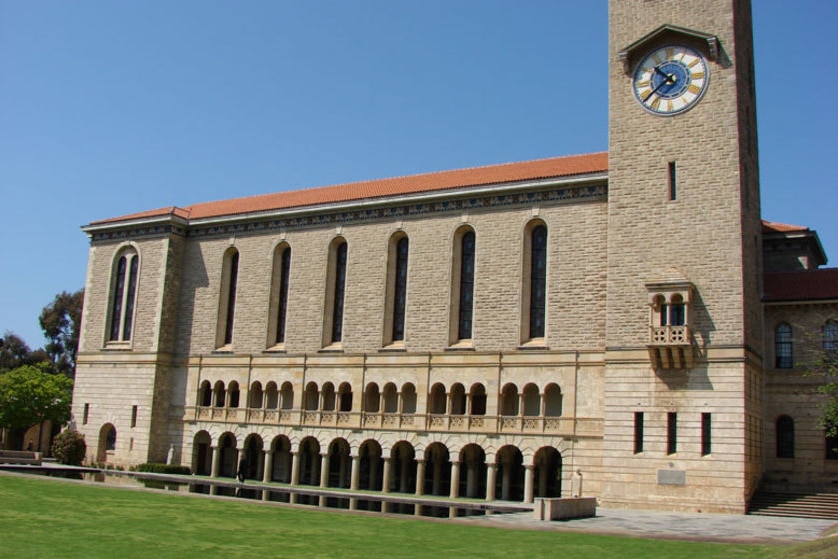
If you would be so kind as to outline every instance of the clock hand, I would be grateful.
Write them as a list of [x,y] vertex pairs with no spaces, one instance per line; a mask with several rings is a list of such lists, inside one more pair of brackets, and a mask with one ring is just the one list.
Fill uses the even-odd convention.
[[661,75],[666,78],[648,94],[643,100],[644,103],[650,99],[654,95],[665,85],[670,85],[675,83],[675,74],[667,74],[662,71],[659,67],[655,66],[653,70]]

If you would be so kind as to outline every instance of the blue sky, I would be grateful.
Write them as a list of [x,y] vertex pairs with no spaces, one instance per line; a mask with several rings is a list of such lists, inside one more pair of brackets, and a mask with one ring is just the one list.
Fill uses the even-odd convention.
[[[607,150],[607,2],[558,0],[288,1],[148,0],[0,1],[0,214],[4,232],[0,260],[0,333],[13,330],[35,348],[44,343],[37,316],[56,293],[84,286],[88,244],[79,227],[94,220],[160,207],[352,181],[596,151]],[[837,165],[838,3],[833,0],[754,0],[754,27],[763,215],[766,219],[810,226],[818,231],[832,265],[838,265]]]

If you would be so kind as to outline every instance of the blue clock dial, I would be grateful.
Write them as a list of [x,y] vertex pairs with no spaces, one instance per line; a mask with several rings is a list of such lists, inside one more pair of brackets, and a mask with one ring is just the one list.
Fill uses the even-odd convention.
[[635,97],[645,109],[655,114],[666,115],[678,114],[687,110],[700,100],[707,88],[709,77],[707,65],[703,57],[695,51],[687,47],[677,46],[667,46],[656,50],[641,60],[635,71],[633,80]]

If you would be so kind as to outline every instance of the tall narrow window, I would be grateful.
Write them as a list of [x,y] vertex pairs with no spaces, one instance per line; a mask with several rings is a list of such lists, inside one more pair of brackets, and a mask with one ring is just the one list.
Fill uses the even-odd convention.
[[794,458],[795,452],[795,443],[794,422],[792,418],[786,415],[778,417],[776,424],[776,454],[777,458]]
[[130,425],[132,428],[137,426],[138,405],[134,405],[133,407],[132,405],[131,420]]
[[670,200],[677,200],[677,191],[676,168],[676,163],[673,161],[668,163],[668,175],[669,197]]
[[83,415],[82,424],[85,425],[88,423],[89,418],[90,404],[85,402],[83,410]]
[[547,265],[547,228],[543,225],[538,225],[531,230],[530,235],[531,250],[529,264],[529,278],[528,339],[543,338],[545,334],[546,287]]
[[675,454],[677,451],[677,413],[673,412],[669,412],[667,415],[667,454]]
[[712,444],[712,422],[710,413],[701,413],[701,455],[704,456],[711,454]]
[[644,412],[634,412],[634,454],[642,453],[644,450]]
[[131,340],[138,276],[138,254],[132,249],[123,253],[118,259],[116,265],[111,306],[109,341],[127,341]]
[[472,339],[475,266],[475,235],[473,231],[468,231],[461,237],[461,247],[459,293],[458,339]]
[[273,331],[269,333],[269,345],[285,343],[290,271],[291,259],[291,248],[286,245],[280,245],[274,254],[272,291],[271,298],[271,315],[274,319]]
[[792,330],[791,326],[786,323],[780,323],[775,329],[775,367],[784,369],[793,367],[793,353]]
[[392,271],[392,276],[388,282],[391,286],[392,299],[390,303],[392,307],[391,328],[391,342],[404,341],[407,285],[407,277],[409,246],[409,242],[407,236],[403,236],[395,242],[393,247],[395,254],[391,254],[391,260],[395,262]]
[[324,345],[338,344],[342,341],[344,310],[345,293],[348,247],[347,242],[341,238],[336,238],[330,248],[327,275],[326,312],[324,318]]
[[824,325],[823,334],[823,348],[825,352],[835,354],[838,350],[838,322],[834,320],[827,320]]
[[221,283],[221,293],[219,309],[219,317],[217,329],[217,346],[223,346],[231,344],[233,340],[233,331],[235,319],[236,296],[239,261],[239,252],[235,249],[231,249],[224,255]]

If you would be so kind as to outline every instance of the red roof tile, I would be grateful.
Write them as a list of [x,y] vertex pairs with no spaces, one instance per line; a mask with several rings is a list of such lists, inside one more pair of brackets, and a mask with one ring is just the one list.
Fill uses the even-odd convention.
[[762,220],[762,227],[763,233],[777,233],[800,232],[805,232],[810,230],[808,227],[796,225],[786,224],[775,222],[771,222],[766,220]]
[[189,219],[199,219],[344,202],[455,189],[459,188],[605,172],[608,168],[608,152],[595,153],[446,171],[401,177],[373,180],[354,183],[275,193],[219,201],[199,203],[182,208],[170,207],[92,222],[91,226],[174,214]]
[[792,301],[804,301],[838,299],[838,268],[825,268],[816,270],[785,272],[767,273],[764,277],[764,301],[769,302]]

